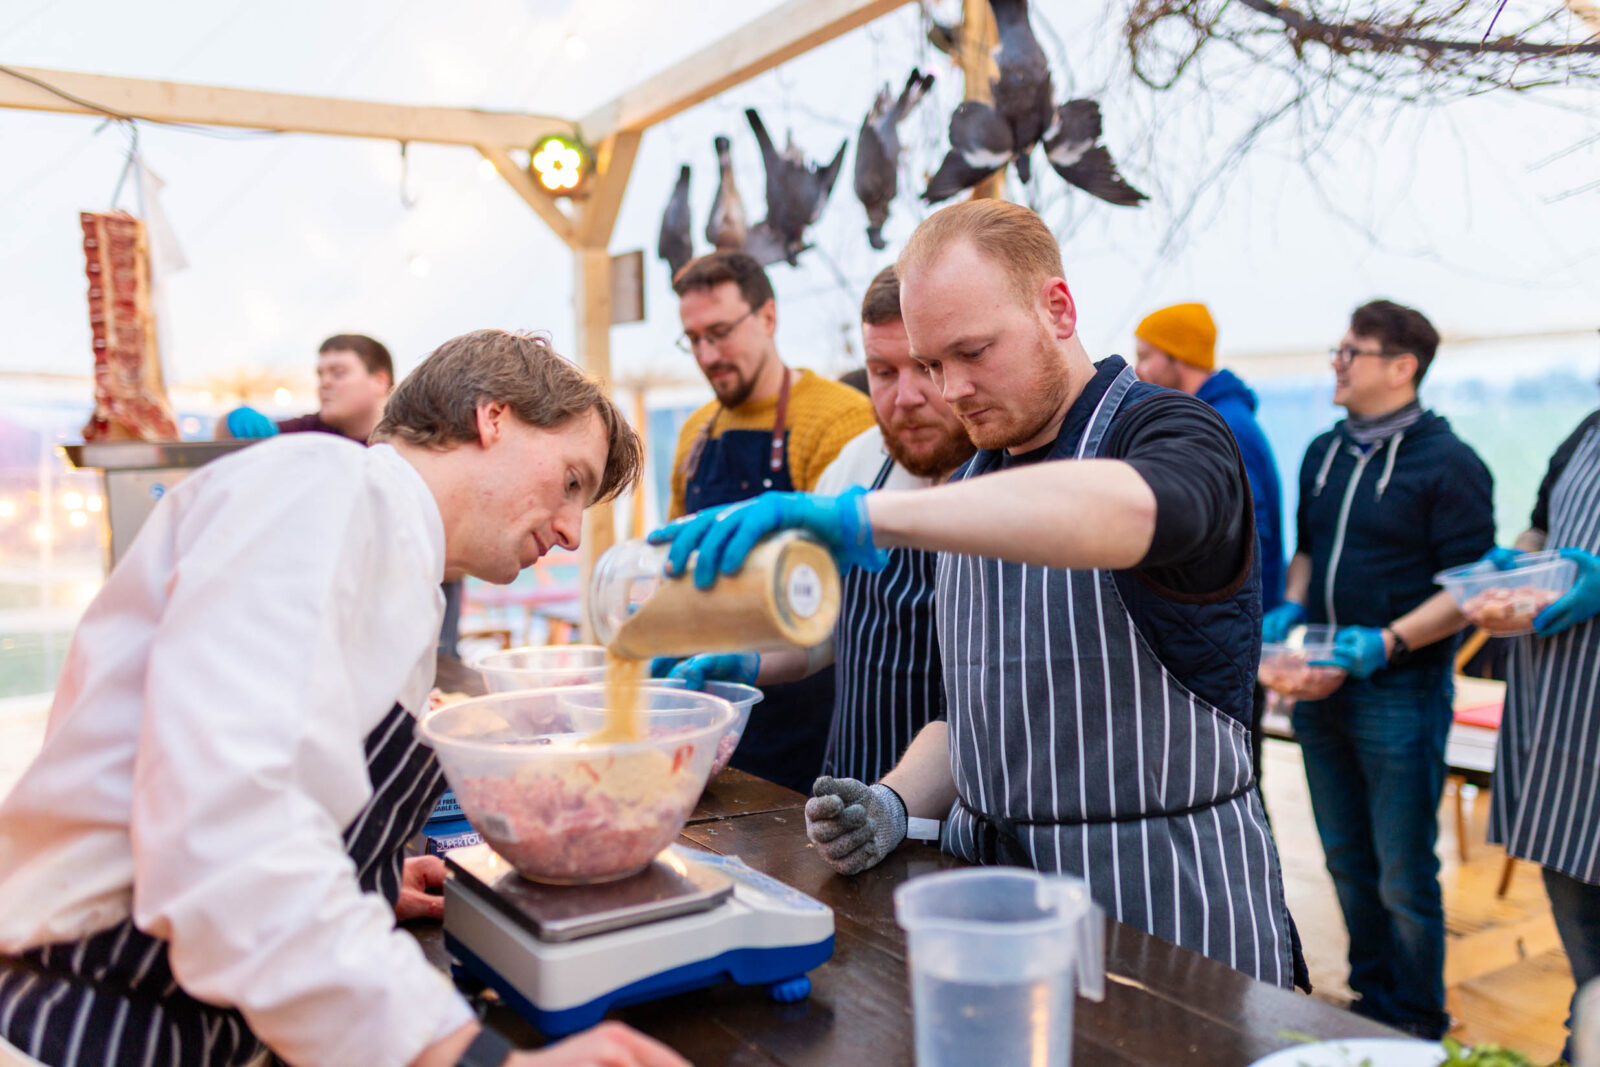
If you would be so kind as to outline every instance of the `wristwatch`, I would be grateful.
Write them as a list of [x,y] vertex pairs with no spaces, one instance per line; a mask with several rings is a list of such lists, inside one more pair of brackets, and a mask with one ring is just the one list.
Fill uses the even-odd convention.
[[456,1067],[501,1067],[509,1060],[514,1049],[513,1044],[497,1031],[484,1025],[456,1062]]
[[1408,659],[1412,651],[1406,640],[1392,627],[1383,627],[1383,632],[1388,633],[1393,640],[1393,648],[1388,657],[1388,666],[1398,666]]

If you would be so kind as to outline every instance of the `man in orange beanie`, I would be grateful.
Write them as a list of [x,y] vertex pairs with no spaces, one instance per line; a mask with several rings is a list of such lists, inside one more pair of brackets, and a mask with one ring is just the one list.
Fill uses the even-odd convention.
[[[1261,564],[1263,611],[1270,611],[1283,600],[1285,569],[1283,552],[1280,479],[1272,450],[1255,416],[1257,397],[1232,371],[1215,369],[1216,326],[1204,303],[1184,303],[1157,310],[1142,320],[1136,329],[1136,372],[1142,380],[1186,392],[1210,404],[1224,419],[1237,441],[1251,486]],[[1260,770],[1260,715],[1263,705],[1259,688],[1253,740],[1258,778]]]

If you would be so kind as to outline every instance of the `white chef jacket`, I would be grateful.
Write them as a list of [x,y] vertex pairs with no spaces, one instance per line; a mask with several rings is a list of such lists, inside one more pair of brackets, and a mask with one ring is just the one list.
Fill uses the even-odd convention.
[[442,611],[444,532],[437,505],[420,475],[389,446],[366,447],[328,435],[300,433],[257,444],[202,467],[162,499],[78,625],[57,689],[42,750],[0,807],[0,951],[11,953],[104,930],[131,914],[138,928],[169,943],[170,968],[185,991],[200,1000],[240,1009],[255,1034],[290,1063],[401,1065],[473,1017],[469,1007],[396,922],[384,898],[362,892],[340,836],[371,796],[363,740],[397,701],[414,712],[426,708]]

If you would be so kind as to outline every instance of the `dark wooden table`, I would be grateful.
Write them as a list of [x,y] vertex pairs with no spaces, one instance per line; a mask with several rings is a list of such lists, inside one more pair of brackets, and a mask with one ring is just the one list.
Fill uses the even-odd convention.
[[[730,854],[829,905],[835,913],[835,951],[832,959],[812,972],[813,992],[806,1001],[788,1005],[773,1004],[762,989],[722,985],[615,1012],[614,1016],[674,1047],[700,1067],[832,1067],[850,1064],[890,1067],[912,1064],[912,1032],[904,934],[893,919],[893,888],[911,877],[960,865],[928,844],[906,843],[881,865],[852,878],[838,876],[818,857],[804,837],[803,795],[730,768],[710,784],[679,840],[714,853]],[[1259,983],[1222,964],[1112,920],[1107,929],[1107,984],[1105,1002],[1076,1001],[1074,1063],[1082,1065],[1246,1065],[1307,1035],[1318,1038],[1398,1035],[1393,1031],[1303,995]],[[519,1043],[537,1045],[537,1036],[506,1008],[495,1008],[489,1021]],[[440,923],[413,923],[412,929],[435,964],[447,966]],[[440,687],[472,692],[441,675]]]

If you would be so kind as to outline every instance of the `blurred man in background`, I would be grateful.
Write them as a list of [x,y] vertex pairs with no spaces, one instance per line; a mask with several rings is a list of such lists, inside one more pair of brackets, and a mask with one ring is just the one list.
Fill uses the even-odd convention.
[[1331,359],[1337,382],[1333,399],[1349,416],[1311,442],[1300,468],[1297,551],[1288,568],[1285,602],[1264,617],[1263,640],[1278,643],[1301,622],[1337,627],[1332,659],[1349,677],[1329,698],[1296,704],[1292,723],[1301,747],[1316,822],[1349,933],[1350,987],[1357,995],[1352,1011],[1432,1040],[1448,1029],[1444,984],[1445,932],[1436,842],[1452,707],[1454,636],[1465,624],[1452,598],[1433,581],[1438,571],[1478,560],[1494,545],[1491,475],[1474,451],[1453,433],[1445,419],[1420,407],[1417,390],[1434,357],[1440,335],[1419,311],[1380,299],[1356,309]]
[[364,444],[381,417],[386,400],[395,383],[392,357],[385,346],[367,335],[349,334],[330,337],[320,345],[316,371],[318,383],[319,411],[275,422],[253,408],[244,405],[228,413],[217,428],[217,438],[262,438],[279,433],[322,432],[341,435]]

